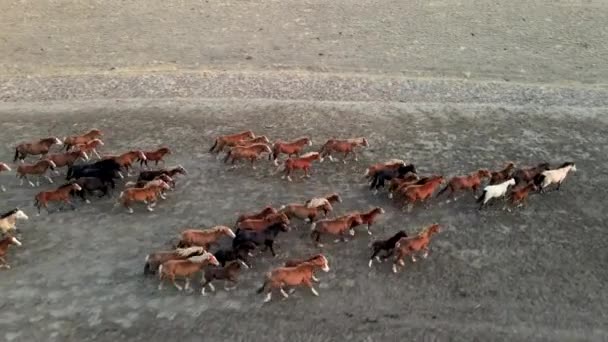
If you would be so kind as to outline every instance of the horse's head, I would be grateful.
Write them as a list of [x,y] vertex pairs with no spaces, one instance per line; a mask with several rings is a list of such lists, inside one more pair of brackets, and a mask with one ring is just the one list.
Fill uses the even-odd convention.
[[379,214],[384,214],[385,212],[385,210],[383,208],[379,207],[375,207],[375,208],[371,210],[371,212]]
[[324,272],[328,272],[330,270],[327,258],[322,254],[318,254],[318,255],[312,257],[309,262],[316,266],[321,268]]
[[15,237],[10,235],[6,235],[8,236],[2,240],[7,241],[9,245],[22,246],[22,243]]
[[219,229],[221,233],[232,238],[235,238],[236,236],[234,232],[229,227],[223,226],[219,228]]
[[96,138],[92,140],[87,144],[90,146],[95,147],[100,146],[104,146],[104,142],[100,139]]
[[312,146],[313,143],[311,138],[307,137],[303,137],[305,138],[302,138],[302,142],[307,145],[310,146]]
[[369,147],[369,145],[368,141],[364,136],[361,140],[361,145],[367,147]]
[[405,237],[407,237],[408,236],[406,232],[403,230],[401,230],[397,232],[394,237],[398,239]]
[[271,230],[275,229],[276,230],[283,232],[288,232],[289,230],[289,228],[287,224],[283,222],[279,222],[270,226],[268,229]]
[[40,161],[36,164],[46,165],[46,167],[52,169],[50,170],[55,170],[56,166],[56,165],[52,160],[46,159],[44,159]]
[[477,176],[480,178],[491,178],[491,172],[487,169],[481,169],[477,171]]
[[7,164],[0,162],[0,171],[11,171],[11,168]]
[[343,201],[338,193],[334,193],[330,195],[325,198],[330,202],[336,202],[340,203]]
[[158,149],[157,152],[163,154],[170,154],[172,153],[170,149],[167,147],[162,147]]
[[181,165],[179,165],[173,170],[177,173],[183,174],[185,175],[187,174],[187,170]]
[[578,171],[576,170],[576,166],[574,162],[565,162],[559,167],[560,169],[563,168],[570,167],[570,170],[574,171]]
[[97,137],[102,137],[103,135],[103,133],[98,129],[92,129],[86,134],[85,134],[86,136],[94,138]]
[[15,216],[17,220],[18,219],[28,220],[29,218],[22,210],[17,208],[15,212]]
[[77,191],[82,191],[82,188],[78,183],[74,182],[70,184],[72,185],[70,186],[72,190]]
[[436,224],[433,224],[426,229],[428,236],[432,236],[432,235],[440,232],[440,225],[435,223]]
[[355,215],[353,215],[348,218],[347,222],[350,222],[349,227],[352,227],[363,224],[363,220],[361,216],[362,215],[357,214]]
[[507,183],[507,186],[511,186],[516,184],[516,182],[514,178],[510,178],[506,183]]

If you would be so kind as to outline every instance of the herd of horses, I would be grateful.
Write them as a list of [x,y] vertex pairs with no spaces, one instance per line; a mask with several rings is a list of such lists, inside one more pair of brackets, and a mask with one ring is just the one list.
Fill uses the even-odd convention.
[[[289,203],[278,207],[266,206],[258,211],[239,215],[233,227],[221,225],[205,229],[188,228],[182,231],[171,249],[150,253],[145,258],[144,274],[158,274],[160,290],[168,280],[179,290],[191,290],[191,282],[196,273],[201,273],[201,294],[206,295],[206,288],[215,292],[214,281],[224,281],[227,292],[237,286],[239,271],[253,267],[251,259],[258,248],[262,248],[257,255],[268,251],[275,257],[274,242],[281,233],[287,232],[299,221],[310,225],[310,240],[315,247],[324,247],[320,239],[330,237],[337,243],[355,235],[357,226],[365,227],[366,234],[372,235],[372,225],[385,210],[378,207],[331,217],[335,206],[343,201],[338,192],[296,203]],[[89,204],[91,195],[109,196],[116,187],[116,181],[131,176],[137,162],[140,169],[136,179],[125,182],[115,205],[121,205],[132,214],[134,203],[143,203],[149,212],[176,187],[176,176],[188,174],[182,166],[157,168],[172,151],[166,146],[151,151],[133,150],[117,155],[101,155],[98,150],[104,145],[101,130],[93,129],[86,133],[62,138],[50,137],[16,145],[14,159],[16,175],[22,186],[26,180],[33,187],[39,186],[41,180],[54,184],[49,172],[59,175],[59,168],[66,167],[65,182],[54,190],[41,191],[35,195],[34,202],[40,216],[42,207],[50,213],[49,204],[54,202],[74,208],[73,197]],[[422,203],[427,207],[431,197],[447,196],[455,200],[459,193],[470,193],[482,209],[492,200],[508,197],[513,207],[522,206],[532,192],[541,192],[554,183],[557,191],[570,171],[577,171],[574,162],[566,162],[556,167],[544,162],[532,167],[518,167],[510,161],[500,170],[479,169],[469,174],[447,178],[439,174],[420,175],[414,164],[396,159],[368,166],[364,174],[374,195],[385,190],[389,197],[410,212],[416,203]],[[329,139],[316,151],[304,151],[313,144],[310,138],[304,137],[289,141],[278,140],[271,144],[266,136],[256,136],[251,130],[217,137],[208,152],[218,154],[225,150],[224,163],[249,162],[254,169],[257,161],[267,158],[289,182],[295,171],[302,171],[302,178],[310,177],[314,161],[335,160],[333,156],[340,155],[345,164],[349,155],[358,161],[357,150],[369,146],[367,138]],[[265,274],[264,282],[257,292],[266,294],[264,302],[271,301],[273,289],[285,297],[298,286],[306,286],[317,296],[315,271],[330,271],[328,260],[322,252],[298,259],[286,260],[283,265]],[[385,239],[377,239],[368,245],[372,251],[367,266],[392,258],[392,269],[396,274],[408,257],[415,263],[417,256],[428,257],[430,240],[442,228],[435,222],[410,237],[403,229]],[[11,268],[5,259],[9,245],[22,245],[15,235],[17,220],[28,220],[28,216],[18,207],[0,215],[0,267]],[[225,238],[232,240],[229,248],[221,248],[220,241]],[[8,164],[0,162],[0,172],[13,171]],[[36,161],[25,163],[27,156],[40,156]],[[179,278],[186,279],[183,288],[175,281]],[[61,150],[50,154],[52,146],[59,146]],[[286,156],[281,170],[279,160],[282,154]],[[154,162],[155,169],[151,169],[149,162]]]

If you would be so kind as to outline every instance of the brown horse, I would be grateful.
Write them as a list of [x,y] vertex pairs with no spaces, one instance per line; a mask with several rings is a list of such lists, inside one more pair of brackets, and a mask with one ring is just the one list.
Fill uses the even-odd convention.
[[0,240],[0,268],[10,269],[10,265],[6,261],[5,257],[7,253],[9,246],[13,245],[20,246],[22,245],[21,242],[14,237],[10,235],[6,235],[3,239]]
[[262,287],[257,290],[257,293],[267,292],[263,303],[269,302],[271,299],[273,289],[279,289],[281,294],[287,299],[288,295],[283,288],[286,286],[295,286],[304,285],[308,287],[315,296],[318,296],[318,292],[314,289],[313,284],[314,270],[319,268],[326,272],[330,270],[326,256],[319,254],[309,261],[301,263],[294,267],[279,267],[274,269],[266,274],[266,278]]
[[435,234],[440,232],[440,228],[439,224],[434,224],[427,227],[420,233],[416,236],[412,237],[403,237],[395,244],[394,253],[393,272],[397,274],[397,265],[405,266],[404,259],[405,256],[410,255],[412,262],[416,262],[415,254],[421,251],[423,252],[422,257],[427,258],[429,251],[429,244],[431,237]]
[[489,185],[493,185],[501,183],[511,178],[515,165],[513,162],[508,162],[502,170],[496,171],[492,171],[490,180]]
[[234,134],[221,136],[217,137],[213,145],[209,150],[210,154],[212,152],[218,153],[223,151],[224,147],[231,147],[236,146],[237,143],[243,140],[255,138],[255,134],[250,130]]
[[297,218],[303,220],[307,222],[312,222],[316,220],[321,214],[321,212],[325,212],[325,217],[329,211],[330,213],[333,209],[331,205],[329,202],[317,207],[309,207],[305,205],[294,203],[282,206],[279,210],[280,213],[284,213],[287,217],[292,218]]
[[97,138],[95,138],[85,143],[81,144],[74,145],[74,149],[87,153],[91,155],[95,155],[98,159],[102,159],[98,151],[98,148],[104,145],[103,141]]
[[405,198],[405,202],[409,204],[408,209],[410,212],[416,202],[418,201],[423,202],[430,198],[434,192],[441,184],[444,180],[443,176],[431,176],[427,183],[420,185],[411,185],[405,188],[402,193]]
[[355,148],[364,146],[365,147],[369,146],[367,139],[363,137],[358,138],[342,139],[330,139],[323,145],[319,151],[322,158],[328,157],[330,161],[334,161],[331,152],[344,153],[343,162],[346,163],[346,159],[348,155],[352,153],[354,156],[354,160],[357,161],[358,159]]
[[399,194],[401,190],[408,186],[413,185],[417,185],[424,184],[429,177],[424,177],[421,179],[417,174],[409,172],[405,175],[403,179],[398,177],[392,178],[389,184],[388,191],[389,193],[388,198],[391,199],[394,197],[394,194]]
[[223,226],[216,226],[211,228],[202,230],[193,229],[189,229],[185,230],[180,234],[179,241],[176,247],[181,248],[195,246],[203,246],[207,251],[212,244],[216,244],[220,237],[224,236],[228,236],[231,238],[235,238],[236,236],[234,232],[229,227]]
[[[180,291],[190,289],[190,278],[197,272],[202,270],[206,266],[210,264],[216,266],[220,264],[212,253],[206,252],[201,255],[193,256],[183,260],[169,260],[161,264],[158,269],[160,284],[159,282],[158,290],[162,290],[163,286],[163,279],[170,279],[173,285]],[[175,282],[177,276],[185,278],[185,284],[184,289]]]
[[[210,267],[205,269],[201,280],[201,295],[206,296],[205,289],[208,285],[212,292],[216,290],[212,283],[215,280],[224,280],[225,284],[224,288],[227,292],[236,288],[239,274],[242,267],[249,268],[243,261],[237,259],[237,260],[228,263],[223,267],[218,266],[214,267]],[[233,286],[229,288],[227,284],[232,282]]]
[[489,170],[485,169],[480,169],[466,176],[456,176],[451,178],[448,182],[447,186],[438,193],[437,196],[438,197],[445,192],[449,190],[451,192],[447,195],[453,197],[454,193],[461,190],[471,190],[474,197],[476,197],[476,194],[482,183],[485,178],[491,178],[491,174]]
[[134,212],[131,206],[132,202],[142,202],[145,204],[148,211],[154,211],[153,207],[156,205],[157,197],[165,190],[169,190],[170,186],[163,180],[159,179],[151,182],[157,182],[148,184],[142,188],[128,188],[122,191],[119,196],[116,205],[122,204],[128,211],[131,215]]
[[37,141],[31,142],[21,143],[15,147],[14,162],[15,162],[19,159],[22,163],[28,155],[43,155],[41,156],[47,155],[52,145],[57,145],[61,146],[62,142],[58,138],[54,137],[49,137]]
[[281,177],[282,179],[287,178],[288,181],[292,181],[290,174],[296,170],[300,169],[304,171],[304,174],[302,178],[306,178],[310,177],[309,172],[312,166],[312,162],[315,160],[323,161],[318,152],[309,152],[299,157],[293,158],[288,158],[284,163],[284,169],[285,174]]
[[50,214],[48,207],[48,202],[63,202],[69,205],[72,209],[76,208],[70,200],[70,191],[81,191],[82,189],[78,184],[74,182],[70,182],[63,185],[56,189],[57,190],[39,192],[35,197],[35,205],[38,210],[39,215],[43,206]]
[[141,180],[134,182],[135,181],[126,182],[124,185],[125,188],[135,187],[136,188],[141,188],[145,187],[149,185],[158,184],[158,183],[154,181],[161,180],[165,182],[171,186],[171,188],[175,188],[175,181],[171,177],[166,174],[160,174],[160,175],[154,178],[153,180],[149,181]]
[[51,154],[47,155],[44,159],[50,160],[54,163],[56,168],[61,167],[67,166],[71,166],[79,159],[88,162],[89,158],[86,152],[77,150],[77,151],[68,152],[62,153]]
[[298,157],[306,145],[312,146],[312,140],[308,137],[303,137],[292,141],[285,142],[287,141],[278,140],[273,144],[272,149],[272,153],[269,157],[269,160],[272,160],[277,167],[278,165],[278,157],[282,154],[287,154],[288,157],[294,156]]
[[365,177],[369,179],[373,177],[377,172],[385,170],[390,170],[395,171],[401,166],[405,166],[406,162],[402,160],[398,159],[392,159],[388,161],[383,163],[378,163],[374,164],[367,168],[364,174]]
[[148,162],[151,161],[155,162],[155,166],[156,166],[161,162],[165,165],[164,157],[167,155],[172,154],[171,150],[167,147],[162,147],[158,149],[153,151],[143,151],[143,153],[146,158],[144,159],[139,158],[138,161],[140,162],[140,166],[144,166],[148,167]]
[[538,187],[533,183],[528,184],[520,187],[513,188],[510,195],[511,199],[511,204],[518,207],[524,205],[527,201],[528,196],[531,191],[537,191]]
[[265,218],[270,215],[278,213],[278,211],[271,206],[267,206],[258,212],[248,213],[247,213],[239,215],[236,222],[235,226],[240,222],[241,222],[248,219],[261,219]]
[[522,184],[527,184],[544,171],[550,170],[550,163],[544,162],[532,167],[528,167],[520,168],[514,171],[512,175],[517,185]]
[[139,150],[132,150],[117,156],[109,155],[103,157],[104,160],[109,159],[113,159],[122,167],[127,171],[127,176],[131,175],[130,174],[130,169],[133,163],[137,160],[147,160],[147,158],[143,151]]
[[250,162],[253,169],[256,169],[254,162],[259,159],[262,153],[272,153],[271,149],[266,144],[260,143],[256,143],[251,145],[243,146],[237,146],[230,148],[226,155],[224,159],[224,163],[227,163],[231,158],[233,165],[237,160],[244,159],[248,159]]
[[51,184],[53,183],[52,179],[45,174],[48,169],[54,170],[56,166],[54,162],[50,160],[42,159],[44,160],[40,160],[34,164],[23,164],[18,166],[16,172],[17,177],[20,178],[20,185],[24,185],[23,184],[26,179],[33,188],[35,184],[27,178],[27,175],[33,175],[37,176],[36,185],[39,186],[40,184],[40,178],[43,177],[47,179]]
[[[323,197],[316,197],[306,201],[305,204],[308,208],[324,206],[327,204],[332,205],[335,203],[340,203],[343,201],[338,193],[333,193]],[[327,215],[329,211],[325,211],[325,215]]]
[[[4,172],[5,171],[11,171],[12,169],[7,164],[0,162],[0,173]],[[0,185],[0,191],[5,192],[6,190],[6,188],[2,185]]]
[[[370,229],[373,224],[376,220],[378,216],[385,213],[384,209],[383,209],[379,207],[375,207],[367,212],[362,213],[358,212],[354,212],[343,216],[358,216],[361,220],[361,224],[364,224],[368,226],[366,227],[368,235],[372,235],[372,233]],[[355,226],[350,227],[354,229]]]
[[236,224],[237,229],[251,230],[260,232],[265,230],[272,225],[279,223],[282,223],[286,225],[290,225],[290,221],[287,215],[283,213],[278,213],[274,214],[271,214],[261,219],[246,219]]
[[258,136],[254,138],[238,141],[235,146],[249,146],[255,144],[269,144],[270,142],[268,138],[266,136],[262,135],[263,136]]
[[351,216],[345,216],[333,219],[326,219],[313,222],[311,228],[311,238],[318,247],[322,247],[323,245],[319,243],[321,234],[323,233],[327,234],[340,236],[340,239],[335,240],[335,242],[346,241],[345,237],[347,230],[351,236],[355,234],[353,227],[363,224],[363,221],[360,215],[353,215]]
[[103,133],[97,129],[91,129],[90,131],[82,135],[78,135],[63,137],[63,141],[66,151],[69,151],[71,147],[78,145],[87,143],[94,139],[103,137]]
[[184,248],[179,248],[174,250],[168,251],[160,251],[151,253],[147,255],[145,259],[144,272],[145,275],[150,274],[154,274],[157,270],[160,265],[166,261],[171,260],[183,260],[196,255],[200,255],[206,252],[206,251],[203,247],[195,246],[194,247]]

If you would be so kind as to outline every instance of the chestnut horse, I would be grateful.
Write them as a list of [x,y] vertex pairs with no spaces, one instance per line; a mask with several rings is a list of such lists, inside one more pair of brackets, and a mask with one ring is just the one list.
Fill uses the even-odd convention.
[[528,184],[517,188],[513,188],[510,194],[511,204],[518,207],[524,205],[527,201],[530,191],[535,191],[539,188],[533,183]]
[[418,201],[423,202],[430,198],[434,192],[441,184],[444,180],[443,176],[432,176],[425,184],[419,185],[411,185],[405,188],[402,193],[405,198],[405,202],[408,203],[408,212],[412,209],[414,204]]
[[52,179],[45,174],[48,169],[54,170],[56,166],[54,162],[50,160],[43,159],[33,164],[23,164],[18,166],[16,172],[17,177],[20,178],[20,185],[24,185],[23,184],[26,179],[33,188],[35,184],[27,178],[27,175],[34,175],[38,177],[36,181],[36,185],[40,185],[39,179],[42,177],[46,178],[51,184],[53,183]]
[[212,244],[216,244],[220,237],[224,236],[228,236],[231,238],[235,238],[236,236],[234,232],[228,227],[224,226],[216,226],[211,228],[202,230],[193,229],[189,229],[185,230],[181,233],[179,237],[179,241],[176,247],[181,248],[195,246],[203,246],[207,251]]
[[471,190],[475,198],[476,194],[481,185],[482,181],[486,178],[491,178],[491,174],[489,170],[485,169],[480,169],[466,176],[456,176],[451,178],[448,182],[447,186],[438,193],[437,196],[438,197],[446,191],[450,190],[449,196],[453,196],[455,192],[462,190]]
[[179,165],[174,167],[168,168],[164,168],[159,170],[141,171],[136,181],[149,181],[159,177],[164,174],[174,179],[177,174],[187,175],[187,171],[183,166]]
[[266,230],[270,226],[278,223],[282,223],[286,225],[290,225],[290,221],[287,215],[283,213],[278,213],[274,214],[271,214],[261,219],[246,219],[236,224],[237,229],[251,230],[260,232]]
[[[10,171],[12,170],[7,164],[0,162],[0,173],[1,173],[5,171]],[[5,192],[6,190],[6,188],[2,185],[0,185],[0,191]]]
[[86,152],[77,150],[77,151],[68,152],[62,153],[51,154],[47,155],[44,159],[50,160],[54,163],[56,168],[61,167],[67,166],[71,166],[79,159],[88,162],[89,158]]
[[[361,224],[363,224],[367,225],[366,227],[368,235],[372,235],[371,228],[371,227],[376,220],[378,216],[385,213],[385,210],[379,207],[375,207],[367,212],[362,213],[358,212],[349,213],[349,214],[343,216],[354,216],[354,215],[358,216],[361,220]],[[354,229],[355,226],[350,227]]]
[[408,173],[402,178],[394,178],[390,181],[388,189],[389,195],[388,193],[388,198],[391,199],[394,197],[394,193],[398,193],[402,190],[408,186],[413,185],[420,185],[425,183],[428,181],[428,177],[421,178],[415,173]]
[[40,155],[45,156],[49,151],[51,147],[56,144],[60,146],[63,144],[58,138],[54,137],[49,137],[37,141],[31,142],[21,143],[15,147],[14,161],[15,163],[18,159],[22,162],[29,155]]
[[352,153],[354,156],[354,160],[357,161],[358,159],[355,149],[357,147],[362,147],[360,146],[368,147],[369,145],[367,139],[363,137],[358,138],[344,139],[330,139],[323,145],[319,151],[322,158],[328,157],[330,161],[334,161],[331,155],[332,152],[340,153],[344,153],[343,162],[346,163],[346,159],[348,155]]
[[304,171],[304,174],[302,178],[306,178],[310,177],[309,172],[311,167],[314,160],[323,161],[318,152],[309,152],[299,157],[293,158],[288,158],[284,163],[284,167],[282,171],[284,170],[285,174],[281,177],[282,179],[287,178],[288,181],[292,181],[290,174],[294,171],[299,169]]
[[226,146],[230,147],[235,146],[239,142],[243,140],[255,138],[255,134],[250,130],[234,134],[221,136],[217,137],[213,145],[209,150],[210,154],[212,152],[218,153],[222,151]]
[[287,217],[292,218],[297,218],[308,222],[312,222],[320,216],[320,212],[323,211],[326,217],[328,212],[331,212],[333,209],[330,203],[326,201],[326,203],[320,206],[316,207],[309,207],[305,205],[294,203],[286,205],[281,206],[279,210],[280,213],[284,213]]
[[[224,280],[225,284],[224,288],[227,292],[236,288],[239,274],[242,267],[249,268],[243,261],[237,259],[236,261],[232,261],[228,263],[222,267],[221,266],[209,267],[204,270],[203,275],[201,281],[201,295],[206,296],[205,289],[208,285],[212,292],[214,292],[215,288],[212,283],[215,280]],[[227,284],[232,282],[233,286],[229,288]]]
[[153,212],[153,208],[156,204],[157,197],[165,190],[169,190],[170,186],[162,180],[158,179],[142,188],[128,188],[121,192],[116,205],[122,204],[131,215],[134,211],[130,205],[134,202],[142,202],[146,204],[146,209]]
[[250,219],[261,219],[265,218],[270,215],[278,213],[278,211],[272,207],[270,206],[265,206],[261,211],[253,213],[248,213],[242,214],[238,217],[235,225],[245,220]]
[[272,297],[272,289],[279,289],[281,294],[287,299],[288,295],[283,288],[286,286],[295,286],[304,285],[308,287],[315,296],[319,295],[313,286],[313,282],[314,270],[319,268],[326,272],[330,270],[326,257],[320,253],[317,256],[309,261],[301,263],[294,267],[279,267],[274,269],[266,274],[266,278],[262,287],[257,290],[258,295],[259,293],[266,292],[264,303],[269,302]]
[[137,158],[140,163],[140,167],[144,166],[148,167],[148,162],[151,161],[155,162],[156,167],[161,161],[164,165],[165,162],[163,158],[167,155],[172,154],[171,150],[167,147],[162,147],[158,149],[153,151],[143,151],[143,153],[146,158],[145,159]]
[[269,144],[270,142],[268,138],[266,136],[262,135],[263,136],[258,136],[254,138],[238,141],[235,146],[249,146],[255,144]]
[[150,274],[154,274],[157,270],[160,265],[166,261],[171,260],[183,260],[196,255],[201,255],[207,251],[203,247],[195,246],[194,247],[184,248],[180,248],[170,251],[160,251],[151,253],[146,255],[144,269],[144,275]]
[[87,143],[94,139],[103,137],[103,133],[97,129],[91,129],[90,131],[82,135],[78,135],[63,137],[63,141],[66,151],[69,151],[71,147],[78,145]]
[[401,166],[405,166],[406,162],[402,160],[398,159],[392,159],[388,161],[383,163],[378,163],[374,164],[367,168],[364,174],[364,177],[369,179],[373,177],[377,172],[385,170],[390,170],[394,171],[396,170]]
[[335,242],[341,241],[346,241],[345,237],[347,230],[352,235],[354,235],[353,227],[364,223],[360,215],[353,215],[351,216],[345,216],[334,219],[326,219],[313,222],[311,228],[311,238],[318,247],[323,247],[323,245],[319,243],[321,234],[323,233],[340,236],[340,239],[335,240]]
[[513,162],[508,162],[502,170],[496,171],[492,171],[490,180],[489,185],[493,185],[501,183],[511,178],[515,165]]
[[[170,260],[166,261],[159,266],[158,271],[160,283],[159,282],[158,290],[162,290],[164,279],[170,279],[173,285],[180,291],[190,289],[190,279],[196,272],[200,271],[209,264],[217,266],[220,264],[212,253],[206,252],[201,255],[193,256],[183,260]],[[176,276],[185,278],[185,284],[184,289],[175,282]]]
[[10,235],[6,235],[3,239],[0,240],[0,268],[10,269],[11,268],[9,264],[7,262],[5,258],[8,249],[10,245],[22,246],[21,242],[14,237]]
[[15,208],[1,215],[0,216],[0,233],[5,234],[9,233],[11,230],[16,231],[16,220],[28,220],[29,218],[20,208]]
[[130,174],[130,169],[133,163],[137,160],[147,160],[147,158],[143,151],[139,150],[132,150],[117,156],[104,156],[103,159],[113,159],[122,167],[127,171],[127,176],[131,175]]
[[439,224],[432,224],[426,228],[416,236],[412,237],[404,237],[398,240],[398,241],[395,245],[394,253],[393,272],[397,274],[397,265],[404,267],[405,265],[403,258],[408,255],[411,257],[412,262],[416,262],[415,254],[421,251],[423,252],[422,257],[427,258],[429,251],[429,244],[431,237],[435,234],[440,232],[440,228]]
[[532,167],[527,167],[518,169],[513,173],[512,177],[515,181],[516,184],[527,184],[544,171],[550,170],[550,163],[544,162]]
[[230,148],[226,155],[224,159],[224,163],[227,163],[231,158],[233,165],[237,160],[244,159],[249,159],[250,162],[253,169],[256,169],[254,162],[259,159],[262,153],[271,153],[272,151],[268,145],[261,143],[256,143],[251,145],[243,146],[237,146]]
[[38,193],[35,197],[35,205],[38,210],[39,215],[43,206],[50,214],[48,207],[48,202],[63,202],[69,205],[72,209],[76,208],[70,200],[70,191],[81,191],[82,189],[78,184],[74,182],[64,184],[55,190],[51,191],[43,191]]
[[292,141],[285,142],[287,141],[278,140],[273,144],[272,149],[272,153],[269,157],[269,160],[272,160],[277,167],[278,165],[278,157],[282,154],[287,154],[288,157],[294,156],[298,157],[306,145],[312,146],[312,140],[308,137],[303,137]]
[[78,144],[74,146],[75,149],[89,154],[94,155],[100,160],[102,159],[98,151],[98,148],[104,145],[103,141],[97,138],[95,138],[83,144]]

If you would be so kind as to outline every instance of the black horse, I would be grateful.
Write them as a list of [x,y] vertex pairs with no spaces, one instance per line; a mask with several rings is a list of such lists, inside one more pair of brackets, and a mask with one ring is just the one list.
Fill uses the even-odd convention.
[[256,249],[256,244],[250,241],[246,241],[241,243],[234,248],[230,249],[221,249],[213,253],[216,258],[221,266],[225,266],[227,262],[236,261],[241,261],[250,268],[251,266],[248,261],[248,257],[250,252]]
[[72,191],[71,194],[72,196],[77,195],[84,201],[88,201],[85,194],[92,195],[96,191],[100,191],[101,193],[98,197],[100,198],[109,194],[109,186],[111,186],[110,182],[101,178],[93,177],[80,177],[75,182],[81,186],[82,190],[78,191]]
[[115,184],[114,179],[123,178],[122,174],[120,172],[121,165],[111,158],[106,160],[103,160],[90,164],[73,165],[68,168],[66,180],[76,179],[84,177],[93,177],[101,179],[105,183],[109,183],[114,190]]
[[249,242],[259,246],[263,244],[265,247],[262,251],[268,250],[269,248],[274,258],[276,254],[273,248],[274,241],[280,232],[286,232],[290,230],[287,225],[283,223],[277,223],[270,226],[264,230],[259,232],[250,230],[241,229],[237,229],[236,233],[236,237],[232,241],[232,246],[235,250],[241,245]]
[[377,190],[380,188],[384,187],[386,181],[390,181],[394,178],[402,178],[408,173],[417,173],[416,169],[413,163],[406,165],[401,165],[398,169],[394,170],[382,170],[376,173],[373,177],[370,186],[370,190]]
[[177,174],[181,174],[185,175],[187,172],[181,165],[176,167],[168,169],[164,169],[147,171],[141,171],[137,179],[138,182],[143,181],[150,181],[164,174],[172,178]]
[[371,249],[372,247],[373,253],[370,258],[368,266],[371,267],[373,262],[373,259],[377,257],[379,261],[378,255],[381,251],[385,251],[385,254],[381,257],[383,261],[384,260],[390,257],[393,253],[394,248],[396,243],[403,237],[408,237],[407,233],[402,229],[395,234],[391,237],[385,240],[376,240],[370,244]]

